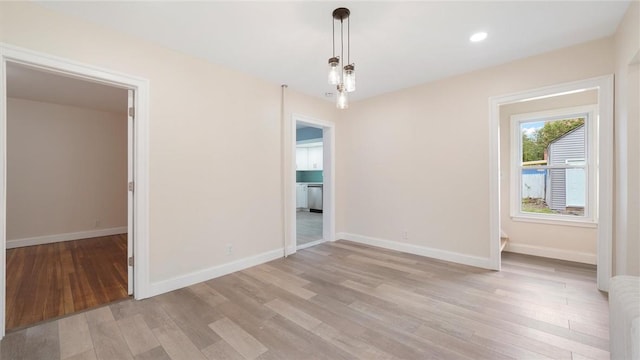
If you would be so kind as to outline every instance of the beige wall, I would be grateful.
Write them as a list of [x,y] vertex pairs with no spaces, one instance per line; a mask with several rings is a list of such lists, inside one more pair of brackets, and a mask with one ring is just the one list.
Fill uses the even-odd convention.
[[562,225],[552,225],[511,220],[510,211],[510,172],[511,166],[510,155],[512,130],[510,116],[519,114],[586,105],[597,104],[597,90],[574,94],[558,96],[537,100],[506,105],[500,108],[500,139],[501,199],[501,228],[509,236],[508,251],[519,252],[552,257],[561,257],[568,260],[579,261],[595,264],[596,260],[597,228],[590,228]]
[[[82,21],[45,10],[32,3],[2,2],[0,6],[0,41],[30,49],[150,79],[150,268],[152,281],[161,281],[279,248],[282,244],[282,212],[265,210],[282,208],[281,137],[292,130],[281,125],[279,86]],[[489,257],[488,172],[489,141],[488,97],[614,73],[614,42],[611,37],[595,41],[467,74],[441,80],[352,104],[349,110],[338,114],[331,103],[311,98],[289,91],[286,114],[297,113],[329,121],[336,121],[337,231],[364,235],[480,257]],[[624,38],[616,48],[618,53],[630,46]],[[234,254],[228,257],[225,250],[228,243],[234,244]],[[401,240],[402,230],[408,231],[408,240]],[[261,174],[257,187],[255,173]]]
[[[613,42],[610,37],[541,55],[411,88],[352,104],[344,120],[338,123],[338,183],[342,188],[338,207],[344,211],[340,231],[481,257],[489,257],[489,216],[488,211],[489,193],[489,97],[613,73]],[[408,240],[402,240],[402,230],[408,230]]]
[[638,66],[640,59],[640,5],[639,1],[633,1],[627,11],[623,20],[619,26],[615,38],[615,94],[615,151],[616,155],[615,190],[616,195],[614,204],[615,222],[615,274],[625,274],[640,275],[640,117],[638,107],[640,100]]
[[[127,226],[127,113],[118,114],[62,105],[12,98],[8,98],[7,114],[7,241],[11,240]],[[122,109],[126,108],[126,93]]]
[[[189,56],[86,22],[49,11],[31,3],[19,2],[1,2],[0,7],[0,40],[10,44],[149,79],[150,85],[150,133],[149,196],[150,276],[152,282],[166,280],[277,249],[282,246],[282,212],[272,209],[281,209],[282,201],[280,86]],[[290,93],[289,110],[332,122],[333,105],[328,102]],[[227,244],[233,244],[233,255],[226,255]]]

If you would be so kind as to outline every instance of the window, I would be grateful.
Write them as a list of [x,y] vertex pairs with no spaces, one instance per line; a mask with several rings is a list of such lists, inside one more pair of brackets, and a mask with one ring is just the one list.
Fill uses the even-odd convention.
[[569,224],[595,226],[596,192],[596,140],[595,117],[597,113],[595,105],[516,115],[511,117],[511,216],[515,220]]

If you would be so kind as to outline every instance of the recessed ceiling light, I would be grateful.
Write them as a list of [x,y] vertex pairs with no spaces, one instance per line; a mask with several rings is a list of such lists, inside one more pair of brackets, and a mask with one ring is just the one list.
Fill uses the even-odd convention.
[[482,41],[486,39],[488,35],[486,32],[477,32],[470,37],[470,41],[473,42],[478,42]]

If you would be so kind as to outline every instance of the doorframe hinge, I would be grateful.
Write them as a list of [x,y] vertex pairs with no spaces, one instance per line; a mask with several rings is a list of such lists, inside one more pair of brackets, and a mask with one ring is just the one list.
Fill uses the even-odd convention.
[[132,181],[128,182],[128,191],[129,191],[133,192],[134,190],[134,183],[135,182]]
[[134,257],[132,256],[128,258],[128,266],[133,267],[134,265]]
[[135,116],[135,111],[134,107],[129,107],[128,110],[128,115],[132,118],[136,117]]

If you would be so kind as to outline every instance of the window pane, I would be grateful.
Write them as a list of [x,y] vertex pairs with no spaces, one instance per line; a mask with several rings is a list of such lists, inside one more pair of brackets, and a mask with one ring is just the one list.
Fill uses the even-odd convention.
[[586,203],[586,182],[585,169],[581,168],[565,169],[565,187],[566,201],[565,206],[568,213],[572,215],[578,215],[583,216]]
[[[586,204],[586,183],[585,170],[581,168],[570,168],[574,166],[586,165],[586,155],[585,118],[581,117],[523,122],[519,125],[522,138],[521,148],[522,160],[522,212],[584,216],[584,208]],[[548,166],[564,166],[568,168],[544,169],[526,169],[530,166]]]
[[512,179],[519,178],[519,180],[510,184],[512,200],[511,214],[515,217],[522,216],[528,220],[538,219],[580,222],[590,220],[594,212],[592,208],[595,204],[591,202],[595,185],[588,182],[594,178],[594,160],[590,159],[592,145],[588,143],[596,130],[591,120],[595,109],[589,106],[571,108],[557,109],[542,112],[518,114],[511,116],[511,143],[517,147],[511,149],[512,158]]
[[537,121],[535,122],[531,122],[521,123],[520,128],[520,132],[522,135],[522,147],[521,152],[523,165],[546,165],[546,163],[535,163],[545,160],[545,147],[539,139],[538,135],[544,126],[545,122],[543,121]]
[[585,212],[586,198],[586,173],[584,168],[540,169],[527,169],[525,168],[521,170],[522,188],[521,211],[527,213],[559,214],[563,215],[584,216]]
[[552,214],[556,213],[547,205],[547,182],[549,178],[549,169],[522,169],[522,193],[522,202],[521,211],[531,213],[543,213]]
[[585,126],[585,117],[578,118],[551,120],[531,121],[520,123],[520,132],[522,137],[521,146],[522,166],[541,165],[562,165],[567,163],[566,160],[579,159],[586,159]]

